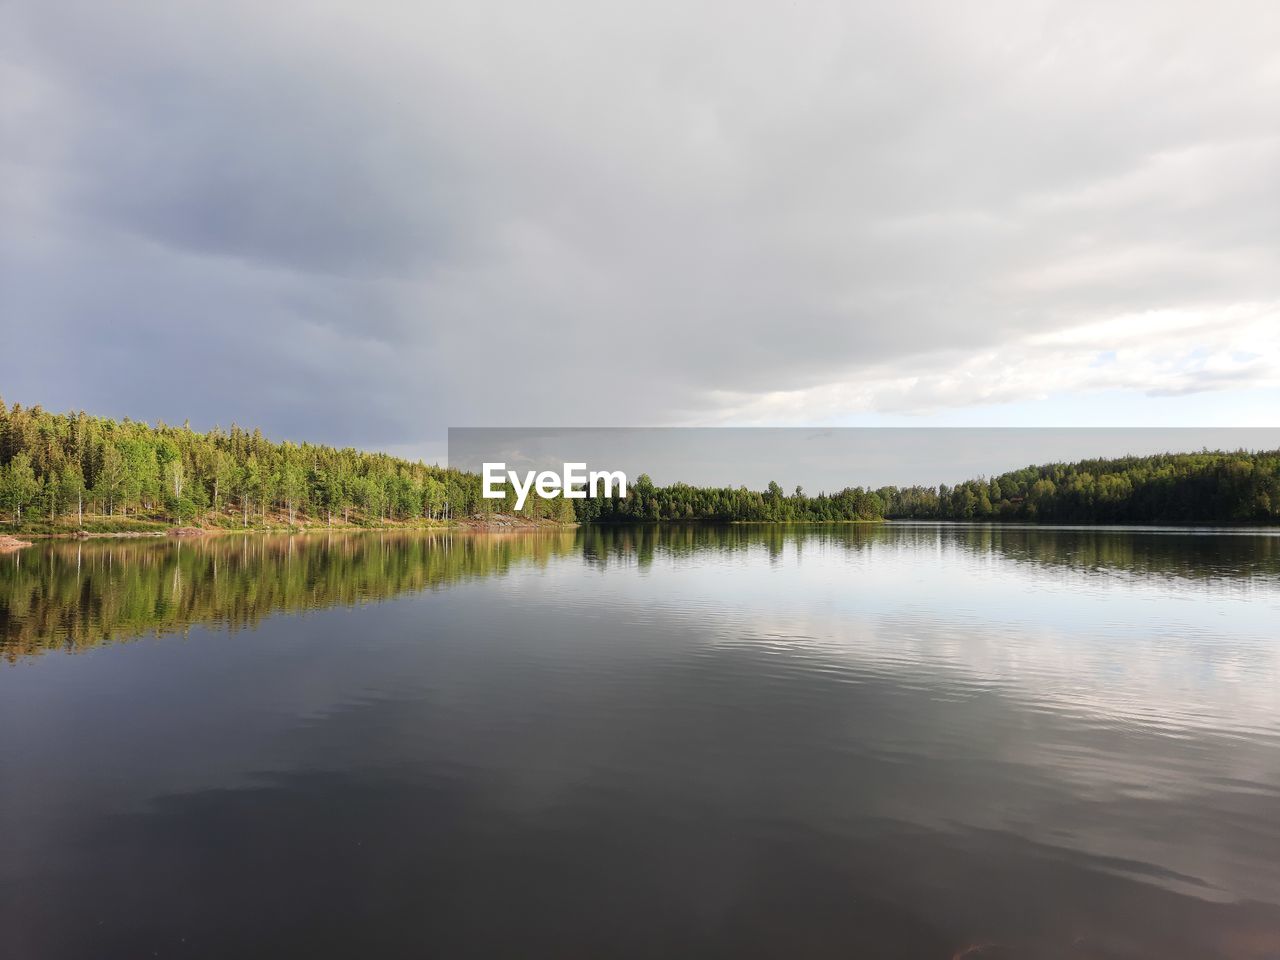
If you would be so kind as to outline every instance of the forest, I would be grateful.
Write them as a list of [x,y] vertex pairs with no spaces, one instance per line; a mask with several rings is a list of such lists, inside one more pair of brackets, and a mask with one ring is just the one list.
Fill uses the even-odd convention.
[[1205,451],[1194,453],[1171,453],[1030,466],[986,479],[969,480],[950,487],[886,487],[877,491],[885,517],[901,519],[999,520],[1057,523],[1280,523],[1280,451]]
[[81,529],[144,529],[157,523],[215,525],[233,527],[322,525],[384,525],[414,521],[437,522],[501,507],[501,501],[481,500],[477,476],[384,455],[303,443],[275,442],[237,426],[200,433],[190,428],[96,417],[83,413],[55,414],[37,407],[7,406],[0,399],[0,508],[14,525],[38,530],[37,523],[64,520]]
[[[514,492],[505,501],[482,498],[479,475],[379,454],[306,443],[276,442],[237,426],[200,433],[189,428],[50,411],[0,402],[0,515],[10,528],[34,532],[150,530],[175,524],[236,528],[427,525],[513,512]],[[789,495],[774,481],[760,492],[741,487],[657,486],[644,474],[629,486],[626,498],[531,499],[520,514],[532,519],[590,523],[681,521],[813,523],[883,520],[997,520],[1066,523],[1275,523],[1280,520],[1280,451],[1202,451],[1039,465],[947,486],[850,488],[808,495],[798,486]]]
[[627,498],[592,498],[576,501],[580,522],[619,523],[663,521],[776,522],[798,523],[866,521],[884,519],[883,503],[874,493],[859,487],[849,487],[832,494],[822,492],[809,497],[800,486],[787,496],[776,482],[771,482],[764,491],[753,491],[745,487],[697,487],[682,483],[656,487],[647,475],[642,474],[629,486]]

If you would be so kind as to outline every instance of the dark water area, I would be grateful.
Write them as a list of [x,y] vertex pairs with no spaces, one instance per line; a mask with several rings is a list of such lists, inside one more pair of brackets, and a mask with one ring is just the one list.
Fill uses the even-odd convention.
[[502,534],[366,534],[38,544],[0,562],[0,957],[407,957],[1280,958],[1280,538],[1275,533],[890,524],[877,526],[612,528]]

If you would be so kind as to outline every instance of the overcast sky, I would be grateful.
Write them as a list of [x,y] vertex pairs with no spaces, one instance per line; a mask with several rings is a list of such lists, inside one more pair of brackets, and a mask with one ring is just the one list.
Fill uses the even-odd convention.
[[758,3],[556,3],[94,2],[12,0],[0,5],[0,392],[6,400],[146,419],[261,426],[267,434],[440,457],[448,425],[1101,425],[1276,425],[1280,406],[1280,3],[1260,2]]

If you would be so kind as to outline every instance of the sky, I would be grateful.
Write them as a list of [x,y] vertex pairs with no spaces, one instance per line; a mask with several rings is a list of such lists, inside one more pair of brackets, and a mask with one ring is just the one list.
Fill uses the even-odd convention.
[[0,9],[0,388],[4,400],[139,419],[261,427],[266,434],[440,459],[449,426],[1277,426],[1280,387],[1280,3],[1161,2],[627,3],[149,2],[6,1]]
[[528,473],[549,470],[563,479],[570,463],[584,482],[589,470],[621,471],[631,484],[645,473],[658,485],[685,483],[696,486],[764,488],[776,481],[789,493],[798,484],[811,493],[838,491],[852,485],[867,487],[952,484],[963,479],[995,476],[1035,464],[1084,461],[1101,457],[1145,456],[1175,451],[1280,449],[1280,427],[1010,427],[914,426],[908,428],[874,427],[695,427],[451,428],[448,432],[448,465],[484,476],[487,463],[498,478],[514,472],[521,484],[528,484]]

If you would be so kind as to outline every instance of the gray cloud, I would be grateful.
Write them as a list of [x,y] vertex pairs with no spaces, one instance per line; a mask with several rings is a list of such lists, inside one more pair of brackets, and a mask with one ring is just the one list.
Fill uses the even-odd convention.
[[[1273,341],[1251,345],[1279,302],[1280,13],[1273,3],[722,5],[41,4],[21,1],[0,11],[0,115],[5,173],[0,202],[0,335],[0,389],[10,398],[144,417],[261,424],[274,434],[406,449],[443,435],[446,424],[713,422],[728,418],[799,420],[1032,398],[1046,379],[1063,391],[1113,388],[1164,394],[1280,385]],[[1090,364],[1107,338],[1074,352],[1045,346],[1045,337],[1155,316],[1102,373]],[[1211,337],[1159,321],[1173,310]]]

